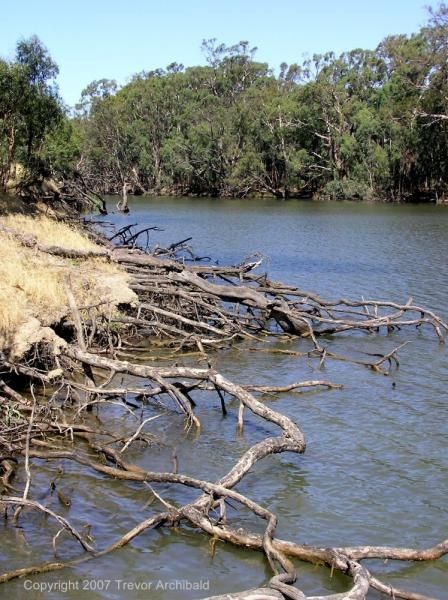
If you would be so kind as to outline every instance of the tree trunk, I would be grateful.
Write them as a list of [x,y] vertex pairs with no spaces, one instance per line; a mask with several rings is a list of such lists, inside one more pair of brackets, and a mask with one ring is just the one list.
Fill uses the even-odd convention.
[[122,212],[124,213],[128,213],[129,212],[128,201],[127,190],[128,192],[128,183],[125,181],[122,187],[122,198],[117,204],[117,209]]

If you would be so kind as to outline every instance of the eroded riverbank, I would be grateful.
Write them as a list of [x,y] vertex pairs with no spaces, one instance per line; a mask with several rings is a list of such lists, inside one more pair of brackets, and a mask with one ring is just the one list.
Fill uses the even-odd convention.
[[[386,543],[402,545],[431,544],[440,531],[446,470],[440,450],[444,434],[443,409],[444,350],[439,348],[430,334],[422,333],[403,352],[401,369],[390,379],[359,367],[328,361],[324,373],[345,385],[344,390],[301,396],[294,394],[276,398],[272,406],[299,421],[308,438],[308,448],[303,458],[287,455],[264,462],[240,489],[281,514],[279,535],[319,544],[364,543],[367,530],[370,543]],[[269,572],[259,555],[252,556],[217,545],[213,556],[192,531],[179,538],[172,534],[158,532],[134,543],[131,553],[123,551],[92,567],[76,568],[77,577],[90,572],[97,576],[112,571],[125,578],[144,580],[150,571],[152,580],[159,576],[169,581],[182,573],[191,580],[193,573],[210,576],[213,593],[231,591],[230,582],[236,591],[265,582]],[[248,420],[243,437],[235,438],[236,405],[225,419],[218,418],[217,407],[201,401],[195,410],[204,425],[200,436],[192,438],[182,432],[183,420],[167,413],[157,420],[157,431],[166,432],[168,441],[174,434],[180,471],[213,479],[222,474],[237,456],[265,433],[264,428]],[[217,365],[226,375],[242,383],[263,383],[275,385],[281,380],[309,379],[319,374],[318,361],[300,360],[295,355],[258,353],[249,350],[250,344],[220,355]],[[97,509],[96,530],[101,539],[112,541],[123,527],[133,522],[136,511],[141,510],[141,495],[133,485],[123,488],[118,483]],[[397,332],[394,336],[342,337],[332,346],[342,353],[354,350],[385,352],[408,338],[407,332]],[[323,570],[310,570],[300,565],[301,582],[308,593],[312,591],[346,589],[348,581],[328,578]],[[130,454],[139,464],[152,470],[172,468],[172,442],[166,447]],[[67,514],[72,518],[77,504],[83,522],[102,489],[102,478],[90,475],[81,479],[90,489],[87,502],[78,494]],[[440,567],[428,566],[415,577],[416,589],[437,596],[437,586],[444,586],[443,560]],[[299,352],[310,348],[308,341],[278,343],[276,349]],[[338,273],[343,281],[361,260],[369,262],[370,258],[359,254],[352,259],[353,268]],[[100,414],[103,422],[114,423],[121,413]],[[169,490],[169,499],[184,502],[186,495]],[[67,467],[68,487],[72,476],[79,482],[81,476],[71,467]],[[186,230],[194,214],[178,215]],[[278,230],[272,212],[265,230]],[[281,246],[287,258],[291,247],[284,235]],[[431,395],[422,384],[429,373],[431,381]],[[297,220],[294,225],[303,235],[307,224]],[[48,465],[37,475],[48,482]],[[227,235],[221,219],[221,241]],[[395,571],[391,579],[400,582],[400,574]],[[337,242],[341,232],[336,230],[333,241]],[[197,597],[184,590],[182,597]],[[119,514],[119,523],[108,511]],[[429,353],[432,361],[420,361]],[[362,232],[357,230],[355,238],[361,239]],[[415,506],[420,506],[416,519]],[[192,366],[194,358],[186,359]],[[151,560],[136,560],[149,556]]]

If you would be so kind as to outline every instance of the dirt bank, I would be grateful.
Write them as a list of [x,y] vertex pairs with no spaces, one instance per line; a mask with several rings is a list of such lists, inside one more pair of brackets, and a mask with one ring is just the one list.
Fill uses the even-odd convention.
[[[13,361],[22,356],[34,345],[40,341],[58,343],[54,330],[72,318],[69,297],[71,291],[77,307],[90,306],[96,317],[113,314],[119,304],[131,304],[137,302],[137,296],[128,286],[128,275],[121,267],[104,256],[104,248],[95,243],[78,224],[55,220],[44,216],[28,216],[17,214],[8,216],[0,216],[0,279],[2,283],[0,290],[0,350]],[[66,252],[55,253],[54,247]]]

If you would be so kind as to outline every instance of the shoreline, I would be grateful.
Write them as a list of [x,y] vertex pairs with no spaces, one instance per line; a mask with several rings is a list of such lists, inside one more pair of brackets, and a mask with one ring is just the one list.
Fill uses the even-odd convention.
[[[434,560],[448,553],[447,541],[425,550],[377,547],[347,548],[317,548],[275,538],[276,515],[234,489],[256,464],[267,456],[284,452],[303,453],[306,447],[304,434],[293,420],[270,407],[262,397],[267,394],[282,394],[295,389],[338,388],[330,381],[316,380],[271,386],[239,385],[224,377],[212,367],[214,355],[235,344],[260,344],[260,350],[271,351],[269,339],[291,341],[302,337],[311,346],[300,355],[318,362],[341,359],[331,349],[331,337],[349,330],[372,332],[382,327],[392,334],[405,315],[409,327],[428,326],[442,343],[448,326],[430,310],[410,304],[403,305],[365,300],[328,302],[318,296],[270,280],[267,275],[256,274],[260,261],[225,267],[205,264],[198,260],[187,266],[178,260],[182,243],[153,254],[134,248],[140,234],[126,226],[114,234],[116,245],[90,231],[99,246],[86,248],[63,247],[64,261],[75,261],[77,271],[101,247],[101,260],[118,264],[129,276],[129,288],[138,300],[135,304],[117,303],[117,314],[91,314],[105,299],[97,295],[93,304],[85,306],[66,288],[67,304],[63,321],[52,330],[58,339],[41,339],[26,360],[1,355],[3,404],[23,416],[21,428],[2,450],[0,480],[4,487],[0,502],[19,511],[25,507],[59,517],[29,497],[29,484],[21,495],[10,496],[15,472],[34,459],[69,460],[82,469],[92,470],[103,477],[106,490],[108,478],[139,483],[162,482],[195,488],[203,494],[192,504],[162,510],[135,526],[111,545],[98,549],[66,520],[59,521],[84,551],[77,559],[17,569],[0,575],[0,584],[24,576],[73,567],[122,547],[148,529],[184,522],[221,541],[263,552],[275,573],[267,583],[272,597],[285,598],[281,590],[292,593],[296,573],[289,560],[293,557],[341,571],[353,578],[351,594],[366,594],[370,587],[398,597],[399,591],[372,577],[361,562],[366,558],[417,560]],[[129,447],[148,440],[143,427],[154,417],[148,417],[124,438],[111,431],[92,430],[80,417],[95,409],[107,409],[107,403],[121,398],[126,408],[161,397],[172,403],[173,409],[184,415],[186,429],[193,435],[201,434],[201,423],[195,412],[195,389],[215,392],[222,419],[228,414],[227,396],[238,402],[238,431],[243,431],[246,420],[256,418],[276,426],[281,431],[274,437],[267,437],[248,448],[227,473],[216,484],[174,472],[150,472],[126,460],[125,453]],[[226,499],[242,505],[267,523],[264,537],[209,518],[211,497],[219,504]],[[383,375],[391,372],[398,364],[398,353],[403,345],[364,361],[341,358]],[[23,223],[20,231],[6,233],[32,251],[61,260],[61,247],[24,236]],[[143,341],[164,350],[165,362],[152,365],[139,361],[138,346]],[[91,454],[87,459],[80,451],[80,444],[87,444]],[[130,377],[130,383],[116,382],[115,375]],[[327,318],[336,307],[339,318]],[[192,356],[201,366],[191,367]],[[321,339],[330,339],[330,346],[323,345]],[[280,565],[284,575],[274,575]],[[5,440],[4,422],[0,435]]]
[[[200,194],[183,194],[174,192],[153,192],[134,194],[128,194],[128,199],[148,199],[156,197],[164,198],[195,199],[199,199],[229,200],[255,202],[258,200],[277,200],[281,202],[297,201],[315,203],[334,203],[373,204],[412,205],[422,204],[427,205],[448,205],[448,197],[443,199],[438,200],[434,197],[429,199],[424,195],[414,198],[405,199],[381,198],[362,199],[357,197],[333,198],[317,194],[309,196],[292,195],[285,198],[271,194],[255,193],[243,197],[237,196],[215,196],[204,193]],[[119,192],[112,193],[108,192],[101,195],[105,197],[111,197],[122,198]]]

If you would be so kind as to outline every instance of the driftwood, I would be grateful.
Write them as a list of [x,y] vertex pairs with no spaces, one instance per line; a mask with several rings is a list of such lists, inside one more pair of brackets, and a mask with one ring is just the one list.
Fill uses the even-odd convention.
[[122,187],[122,196],[120,200],[117,204],[117,208],[120,212],[127,213],[129,212],[128,199],[128,192],[130,188],[130,184],[128,182],[124,181]]
[[[296,422],[270,407],[266,401],[267,394],[302,393],[319,386],[330,390],[339,386],[323,379],[271,386],[239,385],[227,379],[212,366],[214,351],[247,341],[259,343],[253,350],[269,352],[269,340],[303,338],[309,339],[309,350],[293,354],[314,358],[322,364],[325,360],[346,360],[383,374],[399,367],[398,353],[405,343],[368,359],[341,356],[331,351],[331,343],[326,336],[354,330],[371,334],[405,328],[428,327],[443,343],[448,325],[433,312],[412,303],[398,304],[386,301],[341,299],[326,301],[316,295],[269,279],[255,273],[259,260],[224,267],[176,259],[176,252],[185,252],[186,239],[155,255],[136,248],[140,233],[147,236],[150,228],[135,233],[130,225],[110,238],[121,243],[117,248],[106,244],[104,254],[128,271],[131,286],[140,298],[138,306],[121,307],[120,314],[93,322],[89,315],[89,307],[77,307],[67,281],[67,294],[72,313],[73,333],[59,345],[57,353],[46,347],[46,367],[29,356],[14,365],[1,355],[0,402],[16,415],[13,428],[4,423],[0,430],[0,480],[5,491],[0,504],[46,511],[83,546],[84,553],[74,560],[46,563],[0,574],[0,584],[22,576],[69,568],[117,550],[151,528],[189,523],[213,539],[264,553],[273,574],[263,588],[212,597],[216,600],[227,598],[251,600],[287,599],[312,600],[363,600],[373,588],[392,598],[427,600],[424,595],[395,588],[373,576],[364,564],[367,559],[418,561],[437,560],[448,553],[448,539],[426,549],[379,547],[314,547],[276,537],[277,515],[236,490],[238,485],[264,457],[285,452],[304,453],[306,448],[305,436]],[[130,412],[143,401],[166,400],[184,415],[186,430],[202,428],[195,411],[197,389],[216,393],[217,409],[228,415],[227,398],[237,400],[239,428],[243,428],[248,419],[259,419],[277,427],[277,433],[254,444],[215,483],[177,473],[177,458],[173,456],[173,472],[150,472],[126,460],[127,449],[139,443],[152,444],[155,440],[144,431],[151,417],[139,423],[134,432],[125,439],[110,431],[92,430],[78,419],[84,411],[117,403]],[[69,460],[84,469],[93,470],[106,478],[139,483],[145,491],[152,482],[192,488],[200,492],[195,500],[183,506],[169,504],[153,489],[155,500],[163,506],[161,512],[143,520],[112,544],[101,549],[93,548],[69,522],[28,497],[29,486],[19,494],[10,495],[15,473],[23,460],[27,466],[32,459]],[[296,571],[291,559],[317,564],[345,573],[353,580],[348,592],[308,597],[295,585]],[[139,344],[149,339],[165,348],[171,364],[151,366],[136,360],[122,360],[123,355],[134,357]],[[227,517],[226,506],[229,501],[264,521],[264,534],[241,530]],[[36,385],[40,380],[46,386],[46,401],[41,403],[14,388],[13,381],[17,374]],[[203,368],[179,366],[173,360],[193,351],[207,364]],[[38,243],[12,233],[22,244]],[[116,375],[126,375],[126,384],[114,382]],[[90,451],[87,455],[78,441],[88,445]]]

